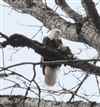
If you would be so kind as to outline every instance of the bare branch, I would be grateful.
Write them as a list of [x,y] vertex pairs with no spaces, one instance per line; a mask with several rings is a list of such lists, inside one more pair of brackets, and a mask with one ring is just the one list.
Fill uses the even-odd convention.
[[[98,75],[100,76],[100,67],[98,67],[93,64],[88,63],[88,61],[89,61],[91,60],[86,61],[88,60],[78,60],[75,58],[73,58],[73,53],[72,55],[71,51],[69,52],[65,52],[68,50],[63,51],[62,49],[54,49],[56,50],[49,48],[51,47],[48,47],[34,40],[32,40],[20,34],[14,34],[10,36],[8,40],[3,42],[2,45],[2,46],[6,47],[4,46],[10,45],[14,47],[25,47],[25,46],[33,49],[39,54],[43,56],[43,57],[47,57],[45,58],[49,60],[47,61],[55,61],[53,62],[46,62],[47,65],[47,63],[49,64],[51,63],[56,64],[54,63],[59,64],[63,64],[67,65],[66,64],[71,66],[72,67],[78,68],[81,69],[86,72],[89,73],[93,74]],[[6,69],[5,68],[1,70],[0,71],[5,70],[9,68],[8,66]],[[36,63],[39,64],[43,64],[41,63]],[[64,61],[61,62],[61,60],[62,60]],[[9,66],[11,67],[15,66],[13,65],[14,66]],[[71,50],[69,48],[67,49]],[[19,64],[15,65],[18,66],[18,65]],[[34,63],[29,63],[32,64]],[[95,61],[94,59],[93,61]],[[25,64],[24,62],[23,64]],[[60,60],[60,63],[59,61]],[[56,61],[58,62],[55,62]]]
[[75,42],[77,39],[77,35],[78,37],[76,29],[76,25],[69,22],[68,22],[62,18],[55,12],[51,9],[43,4],[42,1],[43,0],[33,0],[33,5],[29,8],[27,8],[25,0],[24,1],[22,0],[2,0],[4,1],[14,8],[16,10],[21,10],[22,13],[29,14],[36,18],[37,20],[41,21],[46,28],[50,29],[57,28],[61,29],[62,33],[63,31],[62,37],[64,37],[70,40],[74,40]]
[[[85,43],[87,43],[94,48],[98,50],[97,51],[99,52],[100,55],[100,40],[99,36],[100,37],[96,31],[94,25],[89,21],[88,20],[83,23],[81,23],[82,25],[80,27],[76,24],[72,24],[68,22],[67,22],[63,19],[56,13],[52,10],[53,9],[48,8],[42,4],[41,0],[33,0],[33,4],[32,7],[28,8],[27,7],[26,5],[23,5],[25,1],[25,0],[22,3],[19,3],[19,0],[2,0],[6,2],[15,9],[18,9],[22,11],[22,13],[24,13],[29,14],[33,16],[37,19],[41,21],[44,25],[46,27],[50,29],[55,28],[53,27],[61,29],[62,33],[62,37],[66,38],[70,40],[76,41],[80,41],[79,38],[80,36],[80,38],[84,38],[84,40],[88,42]],[[79,29],[77,33],[77,28]],[[20,2],[23,1],[21,0],[20,0]],[[83,39],[82,41],[84,42]],[[79,31],[79,35],[78,33]]]
[[[78,28],[77,26],[78,26],[77,24],[73,24],[68,22],[63,19],[56,13],[51,9],[46,7],[47,6],[44,6],[41,0],[33,0],[33,3],[31,7],[29,8],[27,8],[25,1],[21,0],[2,0],[6,2],[15,9],[18,9],[22,11],[22,13],[24,13],[29,14],[33,16],[37,19],[41,21],[44,25],[46,27],[50,29],[55,28],[60,28],[63,33],[62,32],[62,37],[66,38],[70,40],[76,41],[80,41],[79,38],[80,35],[80,38],[84,38],[85,41],[88,41],[88,44],[93,47],[96,48],[100,55],[100,40],[99,36],[100,37],[96,31],[95,27],[94,27],[93,23],[92,23],[89,21],[88,20],[83,23],[80,24],[82,24],[81,27]],[[80,29],[79,34],[77,32],[77,28]],[[24,2],[21,2],[22,1]],[[19,3],[20,2],[22,3]]]
[[56,4],[61,7],[61,8],[70,18],[74,19],[77,23],[80,22],[81,22],[82,18],[82,16],[76,12],[69,6],[65,0],[55,0]]
[[32,80],[33,80],[38,90],[38,96],[39,98],[38,103],[38,107],[40,107],[41,97],[41,89],[37,82],[35,81],[36,71],[35,67],[37,66],[33,65],[33,67],[34,75]]
[[85,76],[79,84],[79,85],[75,91],[75,93],[74,95],[73,93],[70,99],[69,100],[70,103],[75,96],[75,94],[77,94],[79,90],[84,82],[88,77],[88,74],[85,75]]
[[[63,64],[68,65],[72,67],[81,69],[82,71],[88,73],[88,74],[92,74],[100,76],[100,67],[96,66],[87,62],[90,60],[59,60],[57,61],[52,61],[38,62],[37,63],[31,62],[25,62],[12,65],[9,66],[1,69],[0,72],[4,70],[8,70],[10,68],[17,67],[15,66],[28,65],[34,65],[47,64],[45,65],[50,64]],[[20,74],[16,74],[19,75],[20,77]],[[95,61],[94,58],[93,60]]]
[[98,52],[100,56],[100,44],[99,46],[100,42],[100,36],[96,29],[94,25],[91,21],[91,20],[88,19],[83,25],[81,29],[80,36],[84,38],[86,41],[87,39],[87,41],[91,47],[95,48]]
[[8,37],[9,36],[7,36],[1,32],[0,31],[0,35],[1,35],[3,39],[4,37],[7,41]]
[[97,29],[100,31],[100,18],[94,3],[93,0],[81,0],[83,6],[86,12],[87,16],[87,17],[91,18],[92,21]]

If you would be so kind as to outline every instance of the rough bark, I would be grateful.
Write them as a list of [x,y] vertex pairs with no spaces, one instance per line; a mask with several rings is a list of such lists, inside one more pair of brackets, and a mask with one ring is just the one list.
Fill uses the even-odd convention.
[[65,0],[55,0],[56,3],[59,7],[60,5],[60,7],[66,14],[68,16],[76,21],[77,23],[81,21],[82,20],[82,16],[75,11],[69,6]]
[[[88,44],[94,48],[98,50],[100,56],[100,44],[99,46],[100,42],[100,33],[99,35],[95,27],[91,21],[92,20],[87,20],[89,21],[86,21],[83,25],[80,35],[81,36],[83,36],[83,39],[84,37],[86,41],[87,39]],[[80,37],[80,38],[81,38],[81,37]]]
[[83,6],[87,15],[87,17],[91,18],[92,21],[97,29],[98,30],[100,31],[100,18],[95,6],[95,3],[91,0],[81,0]]
[[[41,100],[39,104],[38,99],[34,98],[28,98],[28,96],[25,100],[25,97],[21,96],[8,96],[4,95],[6,96],[0,96],[0,107],[100,107],[100,104],[98,104],[94,102],[90,102],[90,103],[78,101],[76,102],[66,103],[62,102],[50,101]],[[25,101],[25,102],[22,101],[26,100]]]

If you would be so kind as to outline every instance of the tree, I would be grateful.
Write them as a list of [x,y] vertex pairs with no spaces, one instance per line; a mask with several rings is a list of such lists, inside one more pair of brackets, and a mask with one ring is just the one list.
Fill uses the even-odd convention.
[[[63,32],[62,37],[73,41],[81,42],[85,43],[94,48],[98,51],[98,57],[100,53],[99,39],[100,27],[100,20],[99,15],[96,9],[95,4],[92,0],[81,0],[81,3],[84,8],[86,13],[86,17],[83,17],[83,16],[79,14],[70,7],[65,0],[55,0],[56,5],[60,7],[62,10],[64,12],[71,18],[73,19],[75,23],[68,22],[57,14],[57,13],[46,5],[46,1],[43,2],[42,0],[21,0],[2,0],[4,1],[14,8],[16,11],[17,9],[19,10],[23,13],[29,14],[31,15],[43,23],[44,26],[49,29],[58,28]],[[75,94],[76,96],[79,89],[83,83],[86,78],[87,78],[89,73],[91,74],[91,73],[99,76],[100,67],[99,67],[94,64],[87,63],[90,61],[94,62],[99,61],[99,59],[87,60],[81,60],[77,59],[79,60],[66,61],[56,62],[57,63],[62,63],[67,64],[73,67],[79,68],[84,71],[88,73],[87,74],[83,79],[79,86],[76,90],[75,93],[72,93],[72,98],[71,96],[70,102],[73,98]],[[36,41],[34,41],[28,40],[32,43],[31,48],[35,49],[39,53],[44,51],[42,46]],[[61,52],[56,52],[53,50],[45,49],[48,53],[50,52],[55,54],[59,54]],[[3,68],[2,70],[8,69],[9,67],[7,68]],[[7,43],[11,45],[11,41]],[[27,94],[27,93],[29,89],[27,89],[26,96]],[[40,50],[41,48],[41,51],[38,51],[38,49]],[[9,38],[7,38],[7,42]],[[32,63],[31,63],[31,64],[35,65]],[[61,58],[63,57],[62,55]],[[92,13],[91,11],[92,9]],[[18,40],[20,40],[19,38]],[[63,60],[65,60],[64,58]],[[48,63],[47,61],[46,63]],[[12,67],[11,65],[10,67]],[[32,80],[34,80],[33,78]],[[37,86],[38,88],[38,85]]]

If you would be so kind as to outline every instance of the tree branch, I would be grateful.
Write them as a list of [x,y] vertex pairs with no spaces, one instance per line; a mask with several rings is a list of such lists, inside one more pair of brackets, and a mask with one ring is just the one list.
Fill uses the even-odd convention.
[[[47,57],[45,58],[49,60],[49,61],[53,59],[54,60],[63,60],[67,58],[67,59],[72,58],[73,58],[73,56],[69,48],[67,47],[63,49],[64,48],[60,49],[53,49],[47,46],[45,46],[45,45],[34,40],[32,40],[28,38],[23,35],[19,34],[12,34],[9,38],[5,39],[7,40],[2,43],[1,44],[2,47],[7,47],[5,46],[10,45],[14,47],[25,47],[25,46],[33,49],[39,54],[43,56],[43,57]],[[1,36],[6,37],[8,36],[2,33],[0,33]],[[71,55],[71,57],[69,56],[67,55]]]
[[88,74],[85,75],[85,76],[78,85],[78,86],[75,91],[75,94],[72,94],[71,99],[70,97],[69,102],[73,101],[71,100],[74,99],[76,93],[77,94],[79,90],[83,84],[86,79],[88,78]]
[[81,37],[85,38],[85,39],[89,44],[89,45],[97,50],[99,55],[100,55],[100,44],[99,46],[100,42],[100,36],[97,31],[94,25],[91,21],[92,20],[87,20],[83,25],[81,29],[80,35],[81,35],[80,39]]
[[42,0],[33,0],[31,7],[28,7],[27,9],[27,2],[25,2],[26,0],[22,1],[24,0],[2,0],[6,2],[15,9],[18,9],[22,11],[22,13],[24,13],[29,14],[33,16],[44,24],[44,26],[48,28],[48,29],[57,28],[61,29],[62,33],[62,37],[63,37],[70,40],[76,41],[80,41],[79,38],[80,36],[80,38],[84,38],[85,41],[88,41],[88,44],[94,48],[98,50],[97,51],[99,52],[100,55],[100,37],[95,27],[92,22],[88,20],[84,22],[80,23],[83,24],[79,27],[79,31],[77,32],[78,25],[76,24],[74,24],[70,23],[63,19],[56,13],[51,9],[43,5]]
[[65,0],[55,0],[56,3],[59,7],[60,5],[60,7],[70,18],[74,19],[77,23],[80,22],[81,22],[82,18],[82,16],[76,12],[69,6]]
[[[18,34],[14,34],[12,35],[5,41],[1,44],[4,47],[8,45],[10,45],[14,47],[25,47],[25,46],[33,49],[39,54],[46,58],[49,61],[42,63],[36,63],[39,64],[59,64],[59,65],[63,64],[68,65],[72,67],[78,68],[88,73],[98,75],[100,76],[100,67],[94,65],[87,62],[89,61],[85,60],[79,60],[75,58],[73,58],[73,54],[71,52],[69,48],[66,48],[66,50],[63,50],[63,48],[59,49],[54,49],[56,50],[49,48],[51,47],[48,47],[34,40],[32,40],[22,35]],[[0,71],[10,68],[8,67],[6,68],[5,68],[1,70]],[[63,60],[62,62],[60,61]],[[9,66],[12,67],[14,66]],[[33,64],[32,62],[31,64]]]
[[77,35],[78,37],[76,29],[76,25],[69,22],[68,22],[62,18],[55,12],[51,9],[43,4],[42,1],[43,0],[33,0],[33,5],[29,8],[27,8],[26,4],[28,3],[24,2],[27,0],[22,1],[24,0],[2,0],[4,1],[14,8],[16,11],[16,9],[21,10],[22,13],[30,14],[31,15],[37,19],[37,20],[41,21],[46,28],[50,29],[57,28],[62,29],[60,30],[64,33],[63,34],[62,36],[70,40],[74,40],[75,42],[77,39]]
[[92,21],[97,29],[100,31],[100,18],[95,6],[94,2],[91,0],[81,0],[83,6],[86,12],[87,16],[87,17],[91,18]]

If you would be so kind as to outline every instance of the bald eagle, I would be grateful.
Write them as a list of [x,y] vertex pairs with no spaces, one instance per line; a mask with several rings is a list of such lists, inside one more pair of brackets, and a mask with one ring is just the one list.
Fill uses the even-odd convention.
[[[60,38],[61,32],[61,30],[56,28],[52,30],[51,29],[48,33],[48,36],[43,39],[43,43],[44,45],[49,47],[53,49],[58,49],[62,47],[62,42]],[[60,66],[56,64],[51,64],[47,65],[42,65],[42,67],[43,73],[45,77],[45,83],[50,86],[53,86],[56,82],[56,76],[57,70],[58,70]],[[45,57],[42,57],[41,59],[42,63],[43,61],[52,61],[55,59],[49,58],[49,60]]]

